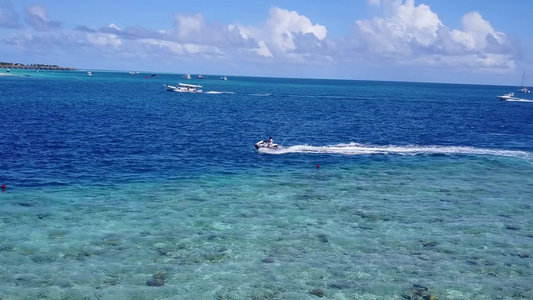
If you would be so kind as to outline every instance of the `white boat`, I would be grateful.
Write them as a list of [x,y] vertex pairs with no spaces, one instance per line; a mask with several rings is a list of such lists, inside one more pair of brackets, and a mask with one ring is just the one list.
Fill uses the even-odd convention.
[[187,79],[191,79],[191,78],[190,74],[186,74],[182,76],[183,78]]
[[222,80],[226,81],[228,79],[226,78],[228,77],[225,76],[221,77],[221,79]]
[[262,140],[256,143],[254,146],[257,149],[263,148],[274,149],[279,149],[279,148],[278,144],[273,143],[273,141],[271,137],[270,138],[266,140]]
[[90,71],[88,71],[87,74],[88,76],[92,76],[92,72]]
[[498,99],[505,101],[518,101],[522,100],[533,101],[530,90],[528,88],[524,87],[524,78],[525,72],[523,72],[523,74],[521,86],[517,91],[510,93],[505,94],[501,96],[497,96]]
[[497,96],[498,99],[505,101],[515,101],[520,99],[516,97],[515,98],[514,93],[507,93],[509,94],[500,95],[502,96]]
[[201,93],[202,91],[203,90],[199,89],[203,87],[199,85],[188,84],[178,83],[178,85],[176,86],[169,85],[165,84],[164,86],[165,86],[167,91],[179,92],[196,93]]
[[198,79],[206,79],[206,77],[202,75],[198,75]]

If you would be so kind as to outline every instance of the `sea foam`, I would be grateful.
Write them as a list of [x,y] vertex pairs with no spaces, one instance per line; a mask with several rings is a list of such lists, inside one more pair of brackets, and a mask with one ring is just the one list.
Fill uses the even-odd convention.
[[490,149],[462,146],[417,145],[408,145],[404,146],[392,145],[369,145],[354,143],[319,146],[305,145],[298,145],[283,147],[278,149],[274,149],[261,148],[260,152],[271,154],[304,153],[329,154],[358,155],[385,154],[408,155],[483,155],[500,156],[520,158],[528,160],[532,158],[532,153],[526,151],[522,151],[495,149]]

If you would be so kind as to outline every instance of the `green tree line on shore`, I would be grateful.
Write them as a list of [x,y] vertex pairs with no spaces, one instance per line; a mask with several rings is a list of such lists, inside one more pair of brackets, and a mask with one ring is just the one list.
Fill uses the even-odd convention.
[[57,65],[41,64],[26,64],[18,63],[6,62],[0,61],[0,68],[11,68],[18,69],[16,68],[31,69],[50,69],[71,70],[75,70],[75,68],[69,67],[61,67]]

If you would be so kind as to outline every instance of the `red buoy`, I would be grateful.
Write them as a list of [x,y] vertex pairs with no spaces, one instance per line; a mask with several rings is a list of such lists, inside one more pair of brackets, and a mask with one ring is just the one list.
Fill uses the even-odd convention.
[[317,168],[320,168],[320,166],[321,165],[317,164]]

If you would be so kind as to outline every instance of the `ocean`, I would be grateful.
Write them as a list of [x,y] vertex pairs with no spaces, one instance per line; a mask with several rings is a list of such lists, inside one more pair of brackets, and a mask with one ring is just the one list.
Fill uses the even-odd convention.
[[[533,299],[533,103],[499,101],[495,96],[509,92],[509,87],[455,84],[271,78],[208,76],[207,80],[183,79],[182,75],[95,71],[91,73],[12,70],[13,76],[0,76],[0,185],[6,185],[0,194],[0,299],[432,299]],[[204,94],[166,92],[163,85],[180,82],[202,84]],[[254,143],[272,136],[281,149],[256,151]]]

